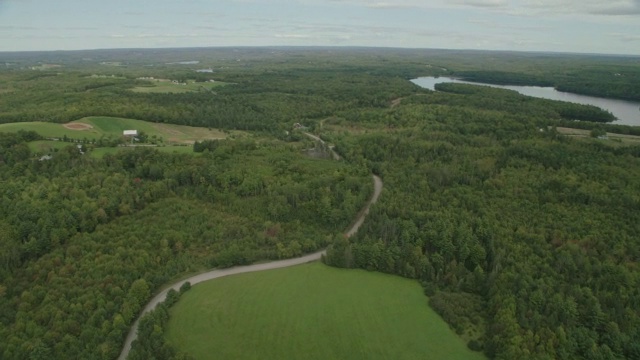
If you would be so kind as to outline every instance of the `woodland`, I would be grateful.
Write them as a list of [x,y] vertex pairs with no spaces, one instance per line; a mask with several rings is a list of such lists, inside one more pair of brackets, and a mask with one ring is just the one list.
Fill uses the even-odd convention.
[[[573,138],[560,134],[555,127],[571,127],[638,135],[639,128],[613,124],[609,113],[593,107],[525,97],[509,91],[464,84],[445,84],[434,92],[417,87],[408,80],[420,76],[457,75],[472,80],[505,84],[550,85],[566,91],[622,99],[640,100],[640,66],[637,58],[587,55],[352,48],[225,48],[195,49],[113,50],[45,53],[0,53],[0,122],[45,121],[62,123],[88,116],[112,116],[157,122],[248,131],[247,138],[194,143],[194,154],[167,154],[148,147],[97,158],[82,155],[74,145],[63,149],[44,162],[27,144],[42,137],[34,132],[0,133],[0,359],[115,359],[127,332],[149,297],[169,281],[204,269],[293,257],[328,247],[325,262],[333,266],[391,273],[420,281],[431,306],[469,345],[493,359],[640,359],[640,146],[590,138]],[[160,336],[167,316],[166,306],[144,321],[148,337],[134,357],[186,358],[165,347]],[[130,89],[150,84],[138,78],[151,76],[183,81],[223,81],[225,86],[185,93],[136,93]],[[357,234],[348,239],[340,234],[372,193],[371,172],[380,176],[385,185],[381,196]],[[317,146],[293,126],[298,123],[335,146],[343,161],[309,158],[306,150]],[[44,63],[61,65],[50,70],[33,70]],[[197,59],[196,66],[175,63]],[[196,72],[201,68],[213,69],[212,73]]]

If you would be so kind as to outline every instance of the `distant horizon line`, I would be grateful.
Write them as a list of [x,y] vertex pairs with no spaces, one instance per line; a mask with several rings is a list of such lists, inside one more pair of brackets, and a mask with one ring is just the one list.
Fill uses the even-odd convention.
[[108,51],[141,51],[162,50],[229,49],[338,49],[342,50],[349,49],[364,49],[403,50],[431,50],[456,52],[519,53],[590,56],[602,56],[625,57],[629,58],[640,57],[640,54],[604,53],[598,53],[563,51],[539,50],[517,50],[495,49],[447,48],[409,47],[373,46],[351,45],[227,45],[223,46],[198,46],[176,47],[147,47],[97,48],[57,50],[0,50],[0,54],[43,53],[70,53]]

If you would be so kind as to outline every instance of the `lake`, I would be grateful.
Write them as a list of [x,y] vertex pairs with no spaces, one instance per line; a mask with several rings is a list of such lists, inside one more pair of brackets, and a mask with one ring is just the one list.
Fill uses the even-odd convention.
[[462,81],[454,78],[446,77],[422,77],[411,80],[414,84],[427,89],[434,90],[435,84],[449,82],[488,86],[516,91],[524,95],[535,97],[597,106],[610,112],[619,120],[613,122],[613,124],[629,125],[640,126],[640,102],[634,102],[621,100],[601,98],[558,91],[551,87],[524,86],[506,85],[498,85],[474,82]]

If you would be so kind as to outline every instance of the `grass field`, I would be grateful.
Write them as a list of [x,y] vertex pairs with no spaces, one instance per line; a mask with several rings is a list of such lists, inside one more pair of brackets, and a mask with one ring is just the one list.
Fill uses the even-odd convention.
[[183,85],[177,84],[167,81],[155,81],[149,86],[142,86],[133,88],[131,91],[145,93],[182,93],[198,91],[208,91],[215,88],[227,85],[227,83],[221,82],[197,82],[190,81]]
[[66,135],[70,137],[82,139],[83,137],[87,137],[89,139],[98,139],[101,135],[96,134],[95,132],[81,131],[67,129],[61,124],[42,122],[21,122],[19,123],[14,123],[0,124],[0,132],[16,132],[20,130],[30,131],[34,131],[45,137],[57,138],[61,138]]
[[55,150],[59,150],[64,148],[68,146],[75,146],[74,144],[66,142],[47,140],[43,140],[39,141],[33,141],[28,144],[29,147],[32,152],[41,154],[45,154],[53,152]]
[[221,139],[226,137],[225,133],[215,129],[149,122],[140,120],[108,117],[87,117],[71,123],[83,123],[91,126],[93,128],[82,130],[67,129],[63,124],[59,124],[43,122],[24,122],[18,123],[0,124],[0,132],[16,132],[20,130],[32,130],[46,137],[57,138],[63,138],[65,135],[70,138],[77,139],[87,138],[96,140],[103,136],[111,136],[115,137],[122,136],[122,130],[134,130],[143,131],[150,137],[154,135],[159,138],[162,137],[165,143],[191,143],[205,139]]
[[[640,144],[640,136],[620,134],[610,133],[606,133],[608,139],[604,140],[598,140],[603,141],[612,145],[616,145],[616,143],[620,145],[636,145]],[[585,138],[595,140],[591,136],[591,131],[587,130],[570,128],[562,127],[557,127],[556,130],[561,134],[573,137],[580,138]]]
[[171,309],[171,316],[166,332],[167,341],[178,349],[188,353],[197,359],[444,359],[486,359],[481,353],[470,351],[465,344],[427,304],[427,300],[417,282],[394,276],[357,270],[334,269],[318,262],[289,268],[232,276],[196,285]]

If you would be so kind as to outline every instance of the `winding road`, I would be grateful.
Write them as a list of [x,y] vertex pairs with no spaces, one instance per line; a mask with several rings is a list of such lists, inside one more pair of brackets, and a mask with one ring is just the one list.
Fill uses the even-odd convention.
[[[122,350],[118,360],[125,360],[128,356],[133,342],[137,337],[137,332],[140,319],[143,315],[153,310],[157,305],[165,300],[168,292],[171,288],[177,291],[185,282],[189,282],[193,285],[202,282],[226,276],[244,273],[268,270],[293,266],[315,261],[319,260],[326,253],[326,249],[318,252],[295,258],[265,263],[221,269],[211,270],[185,279],[172,284],[151,299],[131,328],[127,336]],[[345,236],[349,237],[356,233],[358,229],[362,224],[369,211],[370,206],[377,201],[383,187],[383,182],[378,176],[372,175],[374,183],[374,192],[369,200],[355,218],[353,223],[345,232]],[[322,142],[322,140],[308,133],[307,135],[317,140]],[[338,155],[332,150],[334,157]]]

